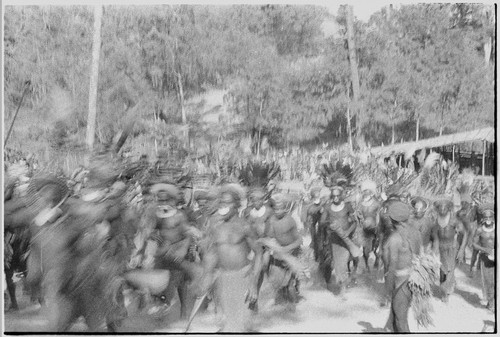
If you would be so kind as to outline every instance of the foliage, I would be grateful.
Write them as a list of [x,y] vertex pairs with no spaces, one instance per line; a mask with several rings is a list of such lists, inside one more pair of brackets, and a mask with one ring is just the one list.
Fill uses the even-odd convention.
[[[216,6],[158,5],[154,6],[105,6],[102,31],[102,54],[99,73],[97,136],[99,143],[110,143],[129,123],[134,126],[130,142],[144,138],[170,144],[183,133],[181,112],[189,100],[211,88],[224,89],[228,91],[227,115],[218,128],[208,131],[200,121],[202,116],[196,111],[187,116],[190,132],[198,137],[209,135],[230,139],[252,136],[255,151],[264,136],[274,146],[282,147],[333,136],[345,141],[347,133],[347,111],[352,94],[348,54],[345,36],[345,13],[342,7],[335,19],[340,28],[337,35],[323,36],[322,21],[330,18],[325,8],[315,6],[253,5]],[[494,95],[495,39],[493,7],[479,4],[422,4],[385,8],[374,14],[368,23],[355,21],[355,34],[361,90],[361,109],[370,122],[363,127],[366,138],[374,145],[413,138],[416,133],[407,126],[418,119],[422,127],[435,132],[449,132],[491,125],[494,115]],[[23,103],[11,140],[16,146],[35,144],[39,148],[69,151],[82,141],[87,114],[93,20],[92,9],[84,6],[5,6],[4,46],[5,123],[11,122],[27,80],[31,83],[29,95]],[[351,119],[352,129],[357,120]]]

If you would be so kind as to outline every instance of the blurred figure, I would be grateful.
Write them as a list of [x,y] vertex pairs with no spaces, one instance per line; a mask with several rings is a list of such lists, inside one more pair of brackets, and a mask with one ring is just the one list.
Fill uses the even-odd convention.
[[237,191],[227,186],[221,191],[218,210],[212,219],[213,223],[208,227],[208,238],[209,242],[203,259],[204,275],[198,290],[198,296],[206,294],[214,285],[217,301],[221,307],[224,317],[224,321],[220,332],[244,332],[250,330],[250,311],[246,303],[247,301],[251,303],[257,301],[257,288],[258,278],[261,268],[257,263],[252,264],[248,256],[253,249],[255,254],[255,239],[249,227],[244,220],[238,217],[238,210],[241,201]]
[[475,234],[473,241],[473,247],[479,251],[479,259],[481,266],[481,275],[483,290],[483,295],[487,302],[486,307],[493,312],[495,312],[495,224],[496,226],[495,219],[494,204],[484,204],[480,206],[480,211],[483,217],[481,222]]
[[[453,202],[449,200],[437,200],[433,204],[435,215],[433,230],[437,231],[438,244],[441,263],[441,271],[440,280],[441,288],[444,293],[442,300],[447,303],[450,295],[454,290],[456,284],[455,275],[456,262],[464,262],[465,256],[465,249],[468,238],[468,231],[463,224],[455,215],[453,211],[454,207]],[[458,243],[457,234],[462,234],[462,241]]]
[[[289,200],[282,194],[275,194],[272,198],[272,202],[274,213],[269,220],[269,228],[265,236],[271,244],[267,246],[273,251],[269,255],[269,250],[264,252],[264,256],[270,255],[269,261],[269,277],[274,285],[278,289],[275,301],[276,304],[289,303],[297,303],[299,299],[299,283],[297,270],[293,270],[292,266],[283,260],[288,254],[295,258],[299,255],[302,242],[302,238],[299,234],[296,222],[288,212]],[[282,280],[278,283],[272,281],[278,279]]]
[[330,282],[332,269],[333,269],[337,285],[339,289],[338,293],[343,295],[348,279],[348,262],[351,256],[358,259],[362,254],[362,250],[352,240],[354,232],[357,226],[354,220],[354,210],[349,202],[343,201],[343,188],[335,185],[332,190],[332,198],[330,202],[325,205],[320,222],[322,226],[326,228],[328,235],[328,250],[322,254],[326,255],[320,263],[322,265],[323,273],[329,289],[334,285]]
[[438,244],[437,231],[432,228],[435,224],[429,214],[427,214],[428,206],[428,202],[424,199],[420,197],[416,197],[411,200],[411,204],[413,212],[410,218],[410,224],[418,230],[421,235],[423,250],[426,252],[433,252],[437,255],[439,252],[438,248]]
[[364,181],[361,186],[362,199],[358,207],[358,213],[360,217],[362,242],[363,250],[363,255],[367,271],[370,271],[368,260],[371,252],[375,254],[375,260],[374,267],[377,269],[379,265],[379,254],[375,251],[378,246],[379,226],[379,212],[381,204],[376,197],[377,189],[376,183],[372,181]]
[[386,271],[386,276],[385,280],[386,292],[391,301],[391,305],[389,317],[386,328],[395,333],[406,333],[410,332],[408,322],[408,313],[412,299],[412,294],[408,285],[408,281],[414,256],[419,255],[421,250],[421,239],[419,234],[413,227],[408,224],[410,213],[409,207],[401,201],[396,201],[388,206],[387,214],[394,229],[387,240],[384,250],[384,264]]
[[321,212],[322,208],[319,189],[313,189],[311,192],[311,198],[312,202],[307,209],[306,228],[308,228],[310,232],[311,238],[311,243],[310,245],[313,249],[315,262],[319,260],[319,248],[321,243],[319,230],[319,224],[321,217]]

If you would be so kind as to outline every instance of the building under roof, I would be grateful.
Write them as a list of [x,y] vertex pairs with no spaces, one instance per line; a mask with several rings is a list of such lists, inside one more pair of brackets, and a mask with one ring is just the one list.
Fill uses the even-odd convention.
[[393,154],[397,155],[402,154],[411,155],[417,151],[423,149],[427,149],[451,145],[476,141],[485,141],[491,143],[495,143],[495,128],[493,127],[486,128],[470,131],[453,134],[430,138],[412,142],[407,142],[403,143],[377,147],[370,149],[370,152],[377,157],[381,156],[388,157]]

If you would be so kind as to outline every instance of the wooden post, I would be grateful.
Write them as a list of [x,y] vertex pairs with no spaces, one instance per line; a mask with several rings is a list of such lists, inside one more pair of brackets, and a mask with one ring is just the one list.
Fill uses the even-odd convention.
[[94,27],[92,49],[92,59],[90,76],[89,103],[88,117],[86,139],[88,149],[92,150],[94,144],[96,120],[97,97],[98,85],[98,77],[101,41],[101,25],[103,9],[102,5],[96,5],[94,9]]
[[455,162],[455,145],[453,145],[452,148],[452,162]]
[[482,163],[482,176],[485,176],[485,165],[486,149],[486,142],[487,141],[483,140],[483,146]]
[[16,119],[21,106],[21,105],[26,93],[27,93],[30,86],[30,82],[26,82],[25,84],[25,88],[21,97],[20,101],[16,110],[16,112],[12,121],[6,137],[4,141],[4,149],[6,145],[12,131],[13,126]]

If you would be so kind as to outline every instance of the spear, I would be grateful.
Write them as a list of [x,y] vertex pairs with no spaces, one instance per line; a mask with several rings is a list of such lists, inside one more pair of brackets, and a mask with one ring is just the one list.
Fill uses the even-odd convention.
[[13,126],[18,114],[20,108],[26,93],[30,87],[31,82],[29,80],[25,82],[25,87],[18,106],[16,112],[12,121],[6,137],[4,143],[4,149],[6,145],[11,133]]

